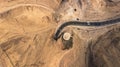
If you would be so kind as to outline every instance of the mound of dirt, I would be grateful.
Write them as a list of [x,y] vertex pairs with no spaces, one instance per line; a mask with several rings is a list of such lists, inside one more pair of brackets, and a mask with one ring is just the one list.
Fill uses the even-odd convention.
[[[118,67],[120,66],[120,62],[119,58],[120,54],[120,21],[114,21],[118,23],[115,23],[104,26],[97,27],[97,26],[89,26],[89,24],[91,25],[91,23],[95,21],[96,23],[102,21],[112,20],[118,18],[119,20],[120,16],[120,1],[118,0],[0,0],[0,67]],[[76,27],[74,23],[73,22],[73,26],[68,26],[62,28],[64,29],[60,29],[60,34],[57,40],[54,39],[54,38],[56,31],[59,31],[59,27],[66,22],[68,21],[72,21],[87,22],[84,24],[88,24],[88,26],[83,26],[77,25]],[[69,37],[65,40],[65,33],[69,33]]]

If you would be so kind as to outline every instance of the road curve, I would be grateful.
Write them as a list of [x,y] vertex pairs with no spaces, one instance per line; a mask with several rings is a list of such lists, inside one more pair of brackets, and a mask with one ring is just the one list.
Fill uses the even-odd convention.
[[69,21],[64,23],[60,25],[60,28],[59,26],[55,33],[54,35],[54,39],[57,40],[59,37],[59,35],[63,28],[71,25],[72,26],[95,26],[96,27],[108,25],[118,23],[120,22],[120,18],[118,18],[114,19],[105,21],[101,21],[97,22],[98,21],[92,22],[87,22],[73,21]]

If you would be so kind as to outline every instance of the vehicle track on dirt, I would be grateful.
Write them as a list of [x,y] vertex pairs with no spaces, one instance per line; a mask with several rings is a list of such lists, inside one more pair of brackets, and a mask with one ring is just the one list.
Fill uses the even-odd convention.
[[95,27],[106,26],[118,23],[120,22],[120,18],[117,18],[115,19],[103,21],[100,21],[96,22],[98,21],[92,22],[88,22],[74,21],[69,21],[62,24],[58,27],[54,35],[54,39],[56,40],[60,37],[60,33],[65,27],[70,26],[86,26],[93,27],[94,26]]
[[5,10],[1,10],[0,13],[0,14],[4,14],[2,13],[7,12],[16,8],[23,7],[32,6],[37,7],[41,7],[46,9],[50,11],[50,12],[54,12],[54,10],[47,7],[43,5],[38,4],[40,5],[36,4],[17,4],[19,5],[15,5],[11,7],[7,7]]

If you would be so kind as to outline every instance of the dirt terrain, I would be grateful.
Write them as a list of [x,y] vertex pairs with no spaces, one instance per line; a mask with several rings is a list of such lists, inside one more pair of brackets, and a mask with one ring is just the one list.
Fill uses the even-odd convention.
[[[98,26],[75,26],[73,23],[73,26],[68,26],[61,30],[60,35],[60,36],[56,41],[54,38],[55,33],[59,28],[60,26],[66,22],[71,21],[88,22],[88,24],[92,22],[98,22],[110,20],[113,20],[117,18],[120,19],[120,1],[118,0],[0,0],[0,67],[119,67],[120,65],[120,21],[117,21],[117,23],[96,27]],[[65,33],[69,33],[66,36]]]

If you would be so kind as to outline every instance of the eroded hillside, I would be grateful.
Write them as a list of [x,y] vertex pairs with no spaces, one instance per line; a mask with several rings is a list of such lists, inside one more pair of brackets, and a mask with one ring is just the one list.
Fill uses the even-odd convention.
[[[120,9],[120,1],[118,0],[0,0],[0,67],[119,67],[120,65],[120,61],[119,57],[120,53]],[[75,25],[75,23],[71,24],[71,26],[65,26],[64,23],[68,22],[70,21],[78,21],[80,22],[78,23],[85,22],[85,26],[79,25]],[[109,20],[108,25],[107,24],[103,26],[91,26],[93,22],[97,22],[96,23],[104,21],[107,23],[108,19]],[[64,28],[60,29],[60,34],[57,40],[54,39],[55,34],[58,30],[59,33],[59,28],[63,23]],[[117,18],[119,19],[117,20],[113,20]],[[112,22],[112,24],[110,23],[109,22]]]

